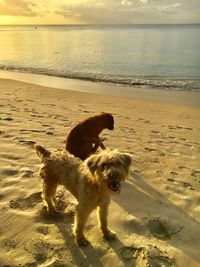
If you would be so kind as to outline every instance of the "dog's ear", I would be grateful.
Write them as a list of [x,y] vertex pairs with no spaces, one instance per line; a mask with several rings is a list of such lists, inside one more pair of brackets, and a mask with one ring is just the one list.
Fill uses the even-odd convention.
[[86,164],[92,174],[94,174],[95,170],[96,171],[98,164],[99,160],[100,160],[98,156],[99,155],[94,155],[90,156],[86,161]]
[[52,152],[50,152],[46,149],[43,147],[39,145],[35,145],[36,152],[39,157],[43,159],[49,157],[51,153]]
[[121,156],[122,161],[125,169],[127,173],[128,174],[130,166],[132,162],[132,158],[130,154],[128,153],[122,153]]

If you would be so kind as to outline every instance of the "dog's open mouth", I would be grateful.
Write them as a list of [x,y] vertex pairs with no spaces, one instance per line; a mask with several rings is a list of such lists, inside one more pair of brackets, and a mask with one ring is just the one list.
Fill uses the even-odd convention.
[[115,191],[119,190],[120,186],[119,183],[112,181],[108,181],[108,185],[109,189],[113,190],[111,191]]

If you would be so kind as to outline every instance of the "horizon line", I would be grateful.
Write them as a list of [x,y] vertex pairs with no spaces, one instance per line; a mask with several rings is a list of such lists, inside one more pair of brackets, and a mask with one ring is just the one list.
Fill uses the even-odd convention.
[[105,23],[87,24],[67,24],[53,23],[47,24],[49,23],[37,24],[4,24],[0,24],[0,26],[118,26],[135,25],[169,25],[200,25],[200,22],[196,22],[192,23]]

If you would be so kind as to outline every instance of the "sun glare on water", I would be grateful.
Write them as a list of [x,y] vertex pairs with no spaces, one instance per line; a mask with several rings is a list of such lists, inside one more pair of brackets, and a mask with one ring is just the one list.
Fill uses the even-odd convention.
[[11,16],[0,16],[0,25],[3,24],[13,24],[14,22],[13,17]]

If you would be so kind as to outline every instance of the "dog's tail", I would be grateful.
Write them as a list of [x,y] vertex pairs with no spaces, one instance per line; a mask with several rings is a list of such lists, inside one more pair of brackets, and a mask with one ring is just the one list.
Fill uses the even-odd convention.
[[50,157],[51,153],[52,152],[50,152],[46,149],[43,147],[39,145],[36,145],[35,147],[37,155],[41,158],[43,159],[46,158]]

